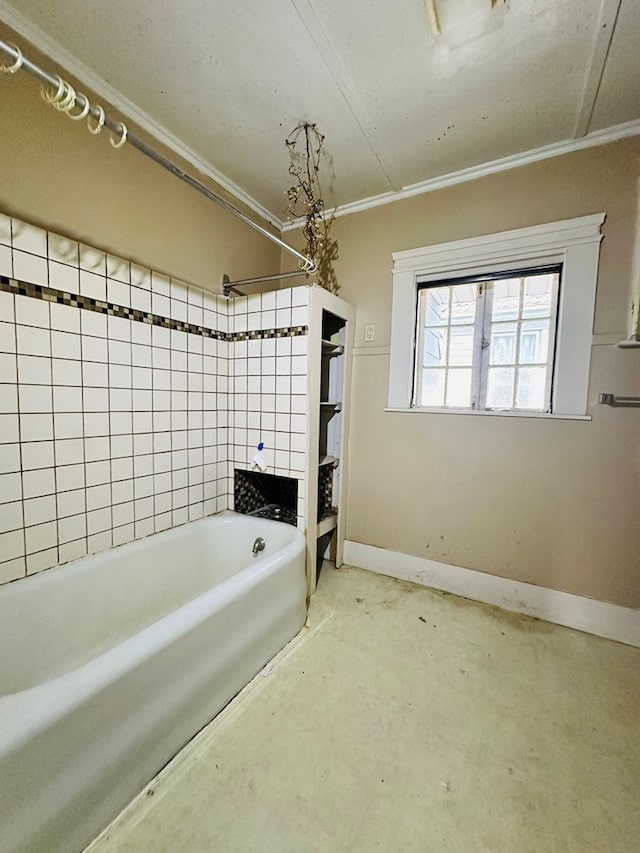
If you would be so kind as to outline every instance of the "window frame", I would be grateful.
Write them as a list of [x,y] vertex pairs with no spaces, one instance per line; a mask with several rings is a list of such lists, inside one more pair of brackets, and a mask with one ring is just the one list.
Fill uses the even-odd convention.
[[[414,364],[410,405],[412,409],[456,412],[516,413],[553,414],[553,388],[560,291],[562,280],[562,264],[552,264],[513,268],[505,271],[450,277],[434,281],[420,278],[416,282],[416,326],[414,332]],[[471,406],[422,406],[417,403],[422,359],[424,348],[424,329],[421,336],[421,292],[440,287],[450,287],[462,284],[483,285],[510,278],[520,278],[546,274],[558,274],[558,280],[553,289],[551,312],[549,318],[550,328],[547,363],[550,367],[546,378],[545,399],[548,406],[544,409],[520,409],[516,407],[500,409],[479,405],[486,401],[487,385],[490,362],[488,341],[491,337],[493,291],[487,287],[477,294],[474,320],[472,324],[474,331],[472,366]],[[519,317],[509,323],[516,323],[519,341],[521,324],[528,321]],[[520,366],[515,363],[516,377]]]
[[[605,213],[592,215],[405,251],[393,253],[393,295],[389,382],[388,411],[421,412],[486,416],[587,418],[588,386],[600,243],[602,239],[601,229]],[[508,411],[412,407],[418,281],[424,282],[500,273],[519,268],[562,265],[562,285],[558,303],[555,366],[551,412]]]

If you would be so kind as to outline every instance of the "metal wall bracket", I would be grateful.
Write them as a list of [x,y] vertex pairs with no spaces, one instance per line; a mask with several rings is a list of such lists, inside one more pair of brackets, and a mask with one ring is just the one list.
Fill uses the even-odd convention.
[[640,397],[624,396],[619,396],[609,393],[603,393],[599,395],[598,401],[599,403],[613,407],[640,407]]

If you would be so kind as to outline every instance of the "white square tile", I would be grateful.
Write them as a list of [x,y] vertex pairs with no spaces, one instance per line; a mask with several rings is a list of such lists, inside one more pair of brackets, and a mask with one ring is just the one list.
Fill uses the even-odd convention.
[[107,298],[106,279],[105,277],[83,269],[80,270],[80,294],[89,298],[105,302]]
[[16,471],[20,471],[21,466],[20,459],[20,444],[0,444],[0,474],[10,474]]
[[129,365],[131,364],[131,344],[117,340],[109,340],[108,345],[108,350],[109,360],[111,363]]
[[88,553],[86,537],[71,542],[62,544],[59,547],[59,559],[60,563],[68,562],[82,558]]
[[79,263],[79,251],[77,242],[49,231],[48,238],[48,254],[49,260],[77,267]]
[[[0,532],[6,532],[21,529],[23,526],[23,503],[20,501],[14,501],[0,504]],[[0,552],[2,560],[6,559],[4,553]]]
[[83,374],[83,385],[95,388],[108,387],[108,369],[107,364],[94,362],[89,362],[85,361],[82,366]]
[[5,245],[0,244],[0,275],[12,278],[13,276],[13,270],[12,251],[10,247]]
[[107,412],[109,408],[109,402],[108,391],[106,387],[91,387],[85,386],[83,390],[83,403],[85,412]]
[[103,338],[83,336],[81,341],[82,347],[82,356],[83,360],[91,362],[100,362],[104,364],[108,361],[107,339]]
[[[121,385],[131,385],[131,368],[126,366],[118,366],[112,365],[110,368],[110,375],[114,377],[114,371],[118,371],[111,383],[112,386],[109,390],[109,407],[112,412],[130,412],[132,409],[132,392],[130,388],[122,387],[118,387]],[[131,431],[131,419],[129,416],[129,427],[123,431]]]
[[[109,350],[111,347],[111,341],[126,342],[128,347],[131,339],[131,333],[132,321],[128,319],[109,315],[107,318],[108,324]],[[129,351],[129,361],[130,359],[130,349]]]
[[58,524],[58,536],[60,544],[71,542],[84,538],[87,532],[86,523],[86,516],[84,513],[59,519]]
[[25,532],[26,546],[27,555],[57,546],[57,526],[55,521],[50,521],[45,523],[26,528]]
[[55,440],[61,439],[78,438],[83,436],[83,419],[81,413],[60,413],[56,412],[54,415],[54,424]]
[[47,258],[47,232],[40,228],[14,219],[13,222],[13,248],[41,256]]
[[131,307],[134,309],[146,312],[151,312],[151,295],[150,290],[132,286],[131,289]]
[[88,535],[102,532],[110,529],[112,525],[111,512],[111,507],[87,511],[87,529]]
[[112,435],[126,434],[132,432],[132,415],[130,411],[111,411],[110,416],[110,430]]
[[47,329],[33,327],[21,325],[17,325],[17,351],[21,354],[28,355],[51,356],[51,335],[63,334],[58,332],[52,333]]
[[[49,287],[68,293],[80,294],[80,277],[78,268],[69,266],[49,260]],[[77,313],[80,309],[70,306],[64,306]]]
[[118,459],[113,459],[111,464],[112,474],[112,482],[130,479],[133,477],[133,462],[132,458],[120,458]]
[[134,499],[134,517],[136,521],[154,516],[154,500],[152,495],[144,495],[146,496]]
[[53,407],[56,412],[81,412],[83,407],[82,392],[81,388],[73,386],[53,386]]
[[[24,522],[25,526],[31,526],[53,521],[56,519],[56,499],[54,495],[49,496],[33,498],[24,501]],[[50,543],[42,547],[48,547],[54,543]],[[40,548],[32,550],[43,550]]]
[[112,518],[114,527],[118,527],[132,522],[134,518],[134,505],[132,500],[117,504],[114,505],[112,509]]
[[59,331],[70,332],[80,334],[80,309],[71,306],[55,303],[50,303],[50,317],[51,329]]
[[22,479],[20,473],[12,473],[0,475],[0,503],[17,501],[22,499],[23,495],[22,488]]
[[15,383],[18,377],[16,357],[14,354],[8,353],[0,353],[0,383]]
[[167,275],[151,271],[151,286],[153,291],[166,297],[170,297],[170,279]]
[[85,483],[85,471],[84,464],[78,464],[60,466],[56,468],[56,480],[58,493],[74,490],[83,490]]
[[107,338],[107,315],[102,314],[94,311],[86,310],[81,310],[81,331],[83,335]]
[[82,386],[82,366],[80,360],[73,360],[58,358],[52,358],[52,376],[54,385],[77,386]]
[[142,538],[153,533],[154,533],[154,521],[153,517],[149,517],[135,522],[135,534],[136,538]]
[[109,419],[106,412],[87,412],[85,411],[83,415],[84,433],[85,438],[92,437],[106,437],[109,433]]
[[111,529],[88,535],[87,540],[88,551],[90,554],[95,553],[99,553],[108,549],[112,546],[112,534]]
[[[81,336],[77,334],[57,331],[51,331],[51,354],[56,358],[80,360],[81,356]],[[39,352],[34,354],[48,355],[48,352]],[[41,330],[30,330],[35,332]]]
[[79,463],[84,461],[84,442],[82,438],[61,439],[55,442],[55,460],[57,466]]
[[0,386],[0,414],[14,414],[18,412],[18,403],[17,386],[14,384],[5,384]]
[[[133,479],[126,479],[124,480],[115,481],[111,484],[112,498],[113,505],[129,502],[133,500]],[[131,519],[127,519],[116,522],[114,517],[114,524],[122,524]]]
[[[107,281],[107,301],[118,306],[131,307],[130,285],[126,283],[108,278]],[[121,319],[125,318],[117,318]]]
[[15,530],[8,533],[0,533],[0,554],[2,554],[4,560],[11,560],[24,555],[24,535],[22,530]]
[[[161,367],[169,365],[158,363],[157,360],[161,358],[167,358],[167,353],[163,350],[168,350],[171,345],[171,333],[169,329],[159,326],[152,326],[152,342],[154,349],[153,357],[155,366]],[[159,352],[157,348],[161,348]]]
[[19,280],[29,283],[48,286],[48,267],[46,257],[40,257],[13,249],[13,261],[14,277]]
[[20,429],[21,439],[23,442],[47,440],[53,439],[53,416],[50,414],[44,414],[24,414],[20,415]]
[[[9,353],[16,353],[16,328],[13,322],[0,322],[0,352]],[[8,295],[0,292],[0,304],[2,304],[2,296]]]
[[279,308],[276,312],[276,322],[275,324],[276,328],[284,328],[292,326],[292,310],[289,308]]
[[50,385],[43,386],[39,385],[19,385],[19,400],[20,412],[27,414],[52,412],[53,408],[52,390]]
[[291,290],[292,300],[292,307],[303,306],[307,306],[309,298],[309,289],[306,285],[293,287]]
[[86,489],[86,498],[87,510],[90,511],[111,506],[111,488],[110,484],[101,484],[103,485],[93,486]]
[[170,300],[168,296],[156,293],[152,293],[151,309],[154,315],[165,317],[170,317]]
[[49,549],[28,555],[26,561],[27,574],[31,575],[47,569],[55,567],[59,562],[57,546]]
[[60,518],[64,517],[73,516],[86,511],[86,493],[84,488],[78,487],[76,488],[57,493],[56,497],[57,509],[57,513]]
[[113,534],[113,545],[116,546],[132,541],[134,538],[134,526],[132,522],[131,524],[115,527],[112,532]]
[[26,573],[26,562],[23,556],[15,559],[4,561],[0,564],[0,583],[5,583],[24,577]]
[[104,276],[106,275],[106,257],[105,253],[92,247],[80,243],[79,252],[79,262],[82,270],[89,271]]
[[133,452],[133,446],[132,435],[113,435],[111,438],[111,457],[115,458],[127,456],[131,456]]
[[87,487],[108,483],[110,481],[111,473],[110,461],[94,461],[85,463],[86,481]]
[[20,440],[19,425],[19,417],[17,413],[15,414],[0,414],[0,443],[15,443]]
[[108,437],[97,437],[85,438],[85,462],[90,463],[102,460],[110,459],[110,442]]
[[14,308],[15,300],[15,296],[11,293],[0,291],[0,321],[13,324],[15,320],[15,312]]
[[54,463],[54,452],[53,441],[49,440],[31,442],[23,441],[22,446],[22,469],[29,470],[53,467]]
[[132,344],[140,344],[150,346],[152,342],[152,325],[138,321],[132,321],[131,326],[131,336]]
[[55,485],[54,468],[49,468],[23,472],[22,478],[23,490],[23,496],[25,500],[29,498],[55,494]]

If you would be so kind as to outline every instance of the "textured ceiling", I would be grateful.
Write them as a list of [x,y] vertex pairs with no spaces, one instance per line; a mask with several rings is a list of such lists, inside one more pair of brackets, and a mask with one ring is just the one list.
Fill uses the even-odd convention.
[[107,4],[77,0],[23,0],[14,6],[0,0],[0,16],[65,66],[82,64],[119,94],[124,114],[133,104],[144,115],[276,217],[283,219],[288,159],[283,139],[300,120],[314,121],[325,135],[335,174],[332,194],[325,186],[328,205],[352,202],[622,123],[640,119],[640,0],[514,0],[492,8],[491,0],[434,0],[442,31],[435,39],[428,22],[425,0],[277,0],[259,3],[246,0],[112,1]]

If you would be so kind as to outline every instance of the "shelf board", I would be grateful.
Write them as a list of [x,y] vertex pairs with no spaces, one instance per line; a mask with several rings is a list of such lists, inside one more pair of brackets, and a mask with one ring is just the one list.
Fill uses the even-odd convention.
[[326,455],[320,457],[319,462],[319,467],[328,466],[337,467],[339,460],[337,457]]
[[322,339],[322,351],[324,355],[331,356],[336,356],[344,354],[344,346],[332,342],[328,340]]
[[336,412],[341,411],[342,406],[342,402],[337,402],[321,401],[320,404],[321,408],[326,411],[327,410],[332,409]]
[[317,523],[317,537],[318,538],[333,530],[337,527],[337,512],[333,512],[326,516]]

